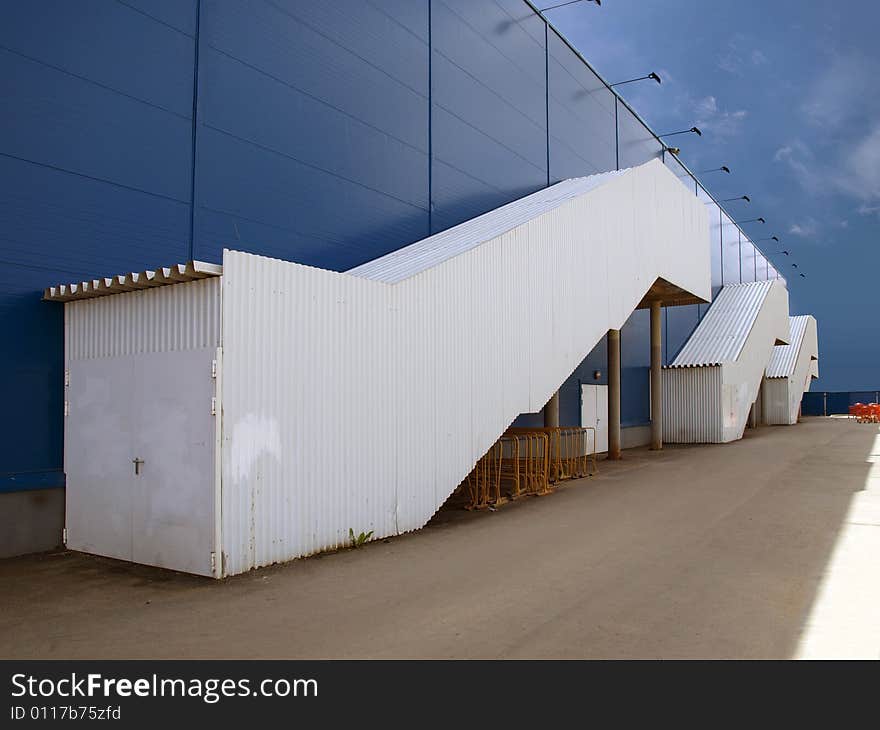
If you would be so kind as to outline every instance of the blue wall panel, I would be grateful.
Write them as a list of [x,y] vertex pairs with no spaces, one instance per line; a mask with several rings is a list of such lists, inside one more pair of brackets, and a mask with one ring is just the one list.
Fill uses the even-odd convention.
[[196,257],[218,261],[224,246],[238,247],[307,264],[343,270],[425,237],[428,233],[428,90],[427,5],[408,6],[399,20],[400,2],[360,3],[257,2],[245,5],[208,1],[202,9],[196,195]]
[[0,428],[0,476],[20,489],[48,485],[46,474],[58,474],[51,484],[61,484],[63,405],[63,309],[40,301],[42,289],[51,284],[184,260],[188,252],[191,167],[191,132],[194,1],[154,6],[153,13],[116,2],[85,0],[77,3],[50,1],[6,4],[0,26],[0,90],[6,112],[0,117],[0,336],[7,345],[0,359],[0,395],[9,416]]
[[545,52],[542,21],[533,14],[522,17],[522,3],[502,2],[473,3],[466,0],[433,0],[432,5],[432,197],[432,231],[439,231],[547,185]]
[[[661,156],[662,146],[630,111],[618,104],[619,131],[616,135],[614,95],[523,0],[333,0],[253,0],[244,4],[218,0],[43,0],[8,4],[0,28],[0,90],[9,113],[0,116],[0,337],[13,344],[0,358],[3,403],[12,414],[0,435],[0,483],[44,486],[60,473],[62,454],[62,308],[39,302],[41,289],[50,284],[153,267],[195,258],[219,262],[223,246],[233,247],[342,271],[566,178],[615,169],[619,145],[621,168]],[[623,422],[647,423],[648,315],[638,311],[622,329]],[[580,382],[607,383],[604,338],[561,387],[561,420],[564,425],[580,424]],[[734,226],[725,226],[722,248],[718,224],[712,223],[712,289],[740,279],[739,238]],[[668,309],[664,317],[664,353],[669,359],[706,307]],[[672,157],[666,161],[691,186],[684,171]],[[526,415],[523,422],[540,423],[540,415]],[[771,271],[762,259],[749,265]]]
[[557,34],[551,31],[548,35],[549,49],[549,103],[550,183],[570,178],[594,174],[616,169],[616,142],[614,112],[614,95],[594,73],[580,60]]
[[661,144],[636,116],[631,113],[622,103],[618,102],[619,165],[621,169],[638,165],[663,156],[663,148]]
[[650,396],[646,386],[645,373],[650,371],[650,310],[642,309],[632,313],[622,328],[620,336],[621,358],[621,425],[627,426],[644,424],[650,422]]
[[765,281],[770,278],[768,261],[762,253],[758,252],[756,254],[757,258],[757,262],[756,266],[757,270],[757,280],[761,281]]
[[712,297],[716,296],[723,283],[723,269],[721,235],[722,228],[721,223],[721,211],[704,189],[699,186],[698,191],[699,198],[704,202],[708,214],[709,228],[710,261],[711,275]]
[[645,425],[650,423],[650,367],[621,367],[621,427],[628,427]]
[[698,305],[686,305],[688,306],[667,307],[664,311],[664,348],[666,353],[664,362],[667,364],[671,363],[695,329],[704,313]]
[[721,217],[722,257],[722,275],[724,284],[740,283],[741,279],[740,260],[740,234],[738,229],[722,210]]
[[756,251],[754,246],[745,236],[741,236],[741,282],[755,282],[757,280],[757,266]]

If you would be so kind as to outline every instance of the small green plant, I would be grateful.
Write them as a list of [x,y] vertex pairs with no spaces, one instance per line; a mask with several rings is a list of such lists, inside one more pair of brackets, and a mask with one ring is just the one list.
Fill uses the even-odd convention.
[[366,533],[362,532],[356,536],[352,528],[350,528],[349,531],[350,542],[352,548],[358,548],[370,540],[373,534],[372,530]]

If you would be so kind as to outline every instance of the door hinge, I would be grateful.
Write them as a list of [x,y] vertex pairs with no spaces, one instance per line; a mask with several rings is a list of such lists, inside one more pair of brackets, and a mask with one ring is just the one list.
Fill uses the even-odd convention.
[[62,533],[62,542],[65,547],[67,545],[68,537],[68,532],[66,527],[64,527]]
[[70,385],[70,373],[69,369],[66,369],[64,375],[64,383],[65,387]]
[[215,358],[212,362],[211,377],[216,380],[217,374],[217,361]]
[[211,564],[211,570],[212,574],[216,575],[216,553],[212,551],[210,554]]
[[69,409],[70,411],[69,405],[69,401],[64,401],[64,415],[65,417],[69,415]]
[[216,397],[212,397],[211,400],[211,415],[216,415]]

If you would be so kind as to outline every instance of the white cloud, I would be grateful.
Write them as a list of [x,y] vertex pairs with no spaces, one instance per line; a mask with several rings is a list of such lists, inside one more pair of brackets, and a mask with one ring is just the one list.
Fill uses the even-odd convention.
[[697,102],[695,109],[696,113],[700,116],[708,116],[716,114],[718,110],[716,97],[712,96],[707,96]]
[[810,218],[802,223],[795,223],[791,225],[788,232],[793,235],[810,238],[815,237],[818,231],[818,224],[814,219]]
[[720,108],[715,96],[707,96],[694,103],[694,112],[696,119],[696,125],[704,131],[709,131],[717,137],[730,137],[739,133],[743,122],[749,114],[746,110],[740,110],[730,111]]
[[717,62],[718,67],[725,72],[736,75],[741,75],[748,66],[762,66],[768,62],[767,56],[758,48],[749,48],[750,44],[748,36],[738,32],[728,42],[726,46],[719,56]]
[[791,171],[798,182],[804,190],[811,194],[818,194],[822,189],[824,178],[817,168],[814,156],[810,148],[798,139],[793,141],[777,150],[773,158],[775,162],[785,164]]
[[844,191],[867,203],[874,201],[880,201],[880,125],[876,125],[868,134],[858,141],[844,157],[840,176],[837,182],[839,187]]
[[822,66],[823,70],[814,81],[807,93],[802,109],[808,121],[826,131],[832,130],[853,119],[864,118],[865,105],[877,107],[876,94],[876,79],[880,69],[880,62],[851,53],[847,55],[836,55]]

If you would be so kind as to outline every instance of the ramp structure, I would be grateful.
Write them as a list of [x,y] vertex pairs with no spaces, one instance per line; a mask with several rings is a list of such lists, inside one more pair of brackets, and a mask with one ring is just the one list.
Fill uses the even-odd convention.
[[776,346],[766,370],[762,396],[764,422],[773,425],[791,425],[797,423],[803,394],[809,390],[812,380],[818,377],[818,347],[817,324],[815,318],[809,314],[789,317],[791,334],[789,344]]
[[[235,251],[224,251],[223,267],[207,280],[186,281],[188,268],[168,269],[168,276],[131,275],[96,285],[49,289],[45,298],[66,301],[70,412],[66,432],[68,513],[82,516],[69,538],[79,549],[218,577],[348,544],[350,532],[389,536],[422,527],[519,413],[539,410],[609,329],[620,329],[634,310],[659,300],[669,304],[706,301],[711,297],[707,215],[703,203],[658,160],[628,170],[565,181],[343,274]],[[98,449],[120,469],[101,481],[75,452]],[[135,421],[124,393],[133,377],[144,380]],[[154,498],[145,499],[144,480],[155,481]],[[191,416],[204,399],[206,419]],[[176,472],[181,459],[193,468]]]
[[790,336],[788,321],[788,293],[781,279],[724,286],[695,330],[673,362],[663,372],[663,392],[664,440],[671,443],[723,443],[741,438],[752,406],[758,397],[765,370],[777,344],[788,344]]

